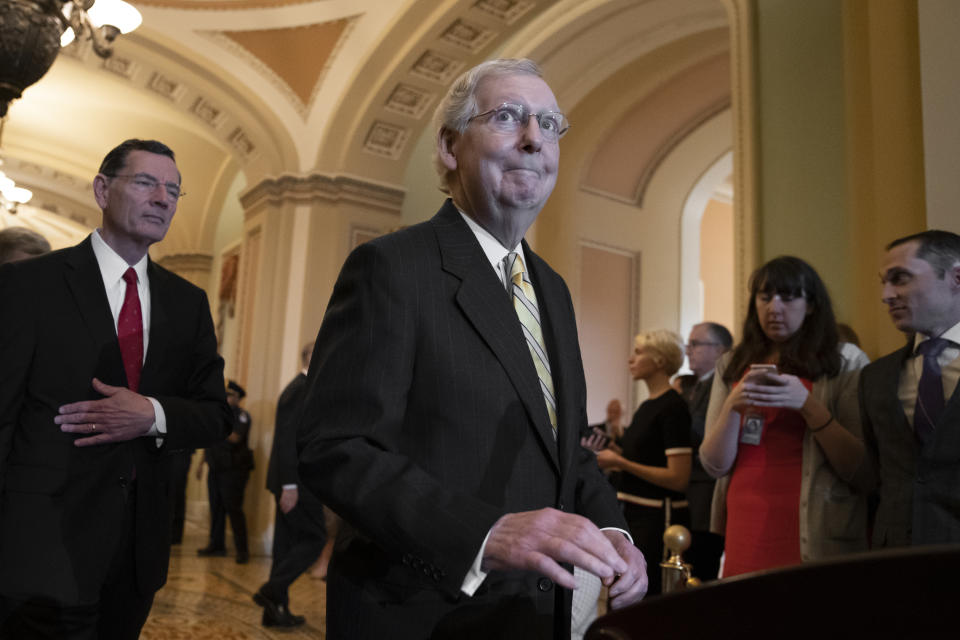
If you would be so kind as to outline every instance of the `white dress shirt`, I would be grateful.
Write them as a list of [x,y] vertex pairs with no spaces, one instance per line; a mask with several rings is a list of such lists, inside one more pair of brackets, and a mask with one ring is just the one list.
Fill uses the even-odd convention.
[[[909,424],[913,426],[913,421],[918,391],[918,387],[923,368],[923,356],[916,351],[918,346],[930,337],[917,332],[914,339],[913,348],[913,355],[905,361],[901,374],[898,391],[898,396]],[[960,379],[960,323],[956,323],[939,337],[950,340],[953,344],[944,349],[937,360],[941,368],[945,399],[949,401]]]
[[[91,235],[91,244],[100,270],[116,331],[120,313],[126,293],[126,283],[123,279],[123,275],[131,265],[137,273],[137,286],[141,309],[141,315],[143,323],[143,357],[145,361],[148,346],[151,312],[151,302],[149,280],[147,273],[148,258],[146,254],[136,264],[130,265],[105,242],[97,229]],[[159,436],[166,433],[165,413],[159,402],[151,397],[146,397],[153,404],[155,420],[147,435]],[[159,447],[162,441],[159,437],[157,443]]]

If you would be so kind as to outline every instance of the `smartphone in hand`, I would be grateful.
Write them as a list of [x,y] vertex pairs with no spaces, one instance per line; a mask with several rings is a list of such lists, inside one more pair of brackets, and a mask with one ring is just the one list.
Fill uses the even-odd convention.
[[749,370],[749,377],[753,383],[763,385],[769,385],[774,383],[769,376],[778,374],[777,366],[774,364],[751,364]]
[[608,447],[610,443],[610,438],[603,433],[600,429],[588,426],[582,426],[580,434],[582,438],[589,438],[593,436],[599,436],[595,446],[599,449],[604,449]]

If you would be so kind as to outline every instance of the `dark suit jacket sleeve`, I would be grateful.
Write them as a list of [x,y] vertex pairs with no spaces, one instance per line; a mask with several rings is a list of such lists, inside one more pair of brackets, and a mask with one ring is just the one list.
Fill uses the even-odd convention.
[[[224,363],[218,353],[215,333],[207,299],[203,291],[165,272],[151,273],[151,286],[167,287],[166,300],[178,299],[178,305],[166,309],[169,320],[174,325],[169,332],[176,337],[176,345],[168,348],[180,359],[175,364],[181,374],[175,383],[154,393],[148,388],[142,388],[141,392],[158,400],[163,408],[166,417],[167,433],[159,451],[200,448],[221,441],[229,434],[232,421],[230,407],[226,404],[223,371]],[[155,300],[163,304],[163,297]]]
[[35,324],[29,321],[30,315],[24,311],[32,298],[22,279],[14,277],[16,265],[12,263],[0,266],[0,493],[2,491],[7,459],[12,445],[13,434],[23,398],[30,366],[31,355],[35,342],[34,332]]
[[276,486],[269,488],[279,494],[282,489],[283,485],[300,484],[296,443],[296,439],[304,393],[306,388],[306,376],[299,375],[285,388],[278,401],[276,415],[276,421],[271,462],[272,469],[276,477]]
[[[417,346],[417,265],[401,263],[411,253],[394,251],[395,247],[366,243],[349,255],[330,299],[311,362],[299,444],[301,481],[331,508],[390,554],[416,557],[436,569],[437,586],[456,595],[489,529],[503,513],[471,496],[453,491],[437,475],[455,471],[443,468],[443,461],[431,456],[429,449],[441,435],[423,425],[405,424]],[[449,398],[434,398],[439,411],[452,412]],[[430,470],[413,461],[418,458],[432,461]],[[454,339],[449,336],[430,336],[439,340]]]

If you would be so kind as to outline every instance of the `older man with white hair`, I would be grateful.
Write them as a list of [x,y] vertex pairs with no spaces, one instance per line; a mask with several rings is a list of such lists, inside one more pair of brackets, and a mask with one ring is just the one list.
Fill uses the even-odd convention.
[[496,60],[483,63],[459,77],[438,108],[437,162],[448,199],[433,219],[362,245],[349,256],[340,274],[319,333],[309,375],[300,440],[300,480],[342,516],[349,530],[341,533],[328,575],[328,638],[566,638],[570,635],[571,565],[588,570],[608,584],[615,609],[638,601],[647,590],[644,558],[624,533],[625,522],[592,453],[579,446],[580,430],[586,423],[585,384],[571,300],[564,282],[522,239],[554,188],[567,120],[537,66],[528,60]]

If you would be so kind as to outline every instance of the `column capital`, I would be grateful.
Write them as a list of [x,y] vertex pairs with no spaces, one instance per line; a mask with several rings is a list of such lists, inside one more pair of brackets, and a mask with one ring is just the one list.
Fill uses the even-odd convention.
[[285,173],[275,177],[266,177],[241,195],[240,201],[247,213],[265,205],[275,206],[287,203],[308,204],[315,202],[348,202],[370,207],[399,216],[406,191],[401,187],[377,182],[351,175],[315,173],[300,175]]

